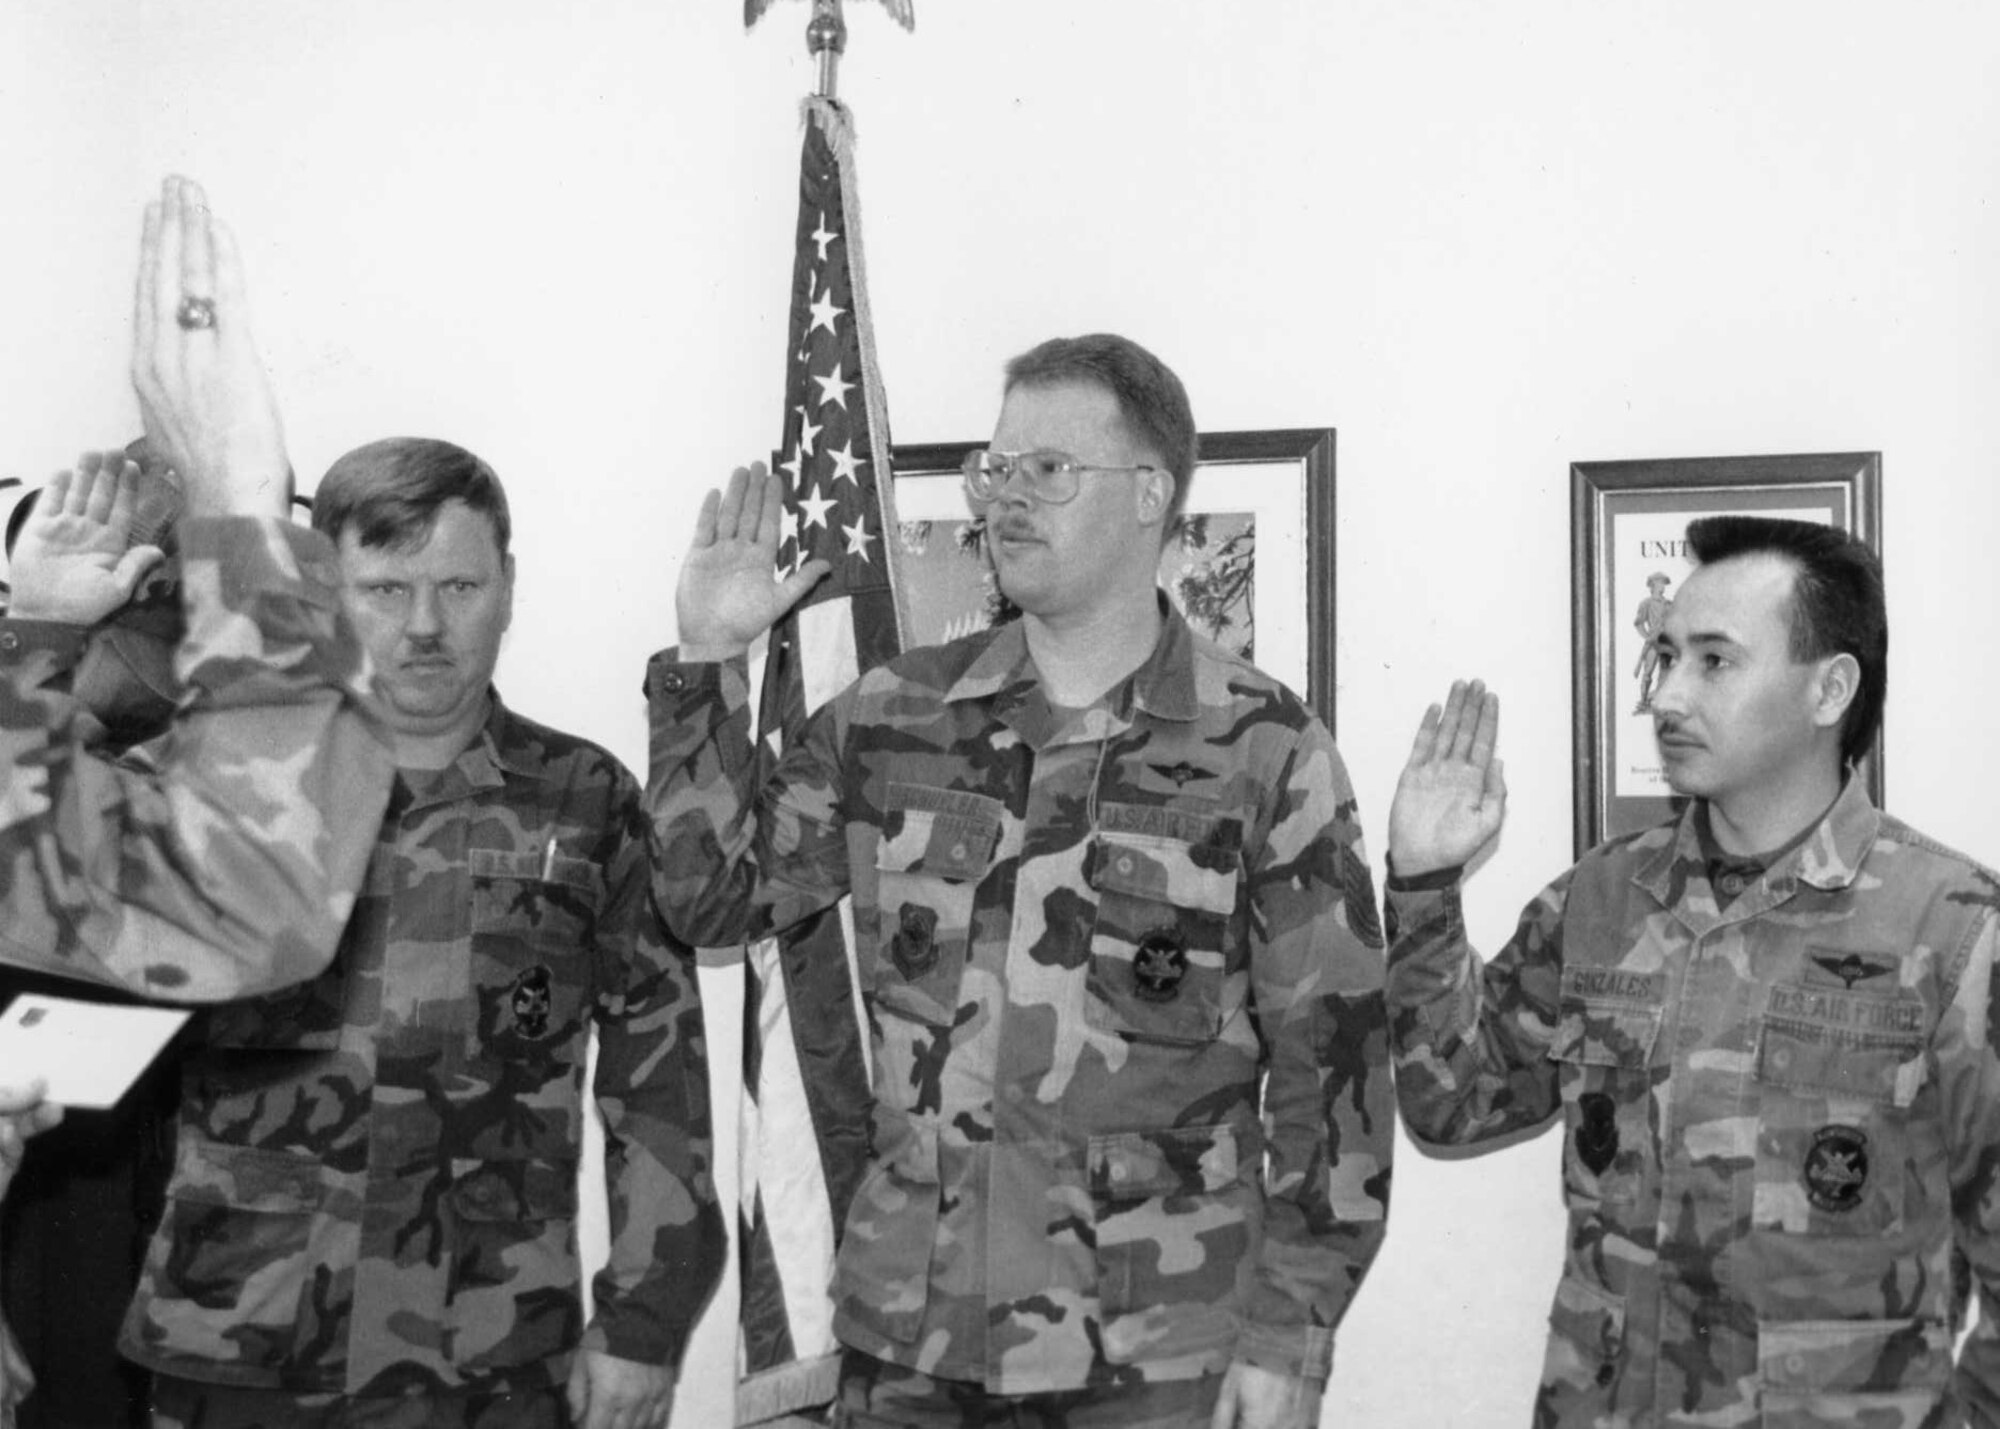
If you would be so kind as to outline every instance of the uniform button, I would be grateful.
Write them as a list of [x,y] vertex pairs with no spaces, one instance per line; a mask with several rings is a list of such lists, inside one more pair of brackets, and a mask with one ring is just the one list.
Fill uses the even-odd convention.
[[684,674],[677,670],[670,670],[663,673],[660,686],[667,692],[681,692],[687,688],[687,680]]
[[961,842],[951,847],[950,856],[954,862],[963,862],[966,858],[969,851],[965,843]]
[[10,654],[16,652],[20,645],[20,638],[17,632],[10,630],[0,631],[0,650]]
[[1771,1058],[1772,1065],[1779,1070],[1785,1070],[1790,1066],[1792,1059],[1791,1051],[1786,1048],[1778,1048],[1773,1051]]
[[1806,1368],[1804,1355],[1795,1352],[1787,1355],[1784,1362],[1787,1373],[1793,1376],[1799,1376],[1803,1374]]
[[1725,893],[1733,896],[1741,892],[1744,886],[1743,878],[1735,874],[1727,874],[1721,880],[1721,888]]
[[1134,869],[1134,861],[1128,854],[1117,859],[1116,867],[1121,874],[1131,874]]
[[1608,1386],[1616,1376],[1616,1366],[1614,1362],[1608,1361],[1600,1365],[1596,1375],[1596,1382],[1601,1386]]
[[1129,1166],[1123,1162],[1115,1162],[1110,1166],[1109,1173],[1112,1182],[1122,1182],[1128,1180],[1130,1175]]

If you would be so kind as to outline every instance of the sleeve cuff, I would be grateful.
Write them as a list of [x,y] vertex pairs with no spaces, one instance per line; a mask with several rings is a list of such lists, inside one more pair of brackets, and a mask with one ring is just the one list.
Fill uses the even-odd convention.
[[714,687],[718,683],[722,664],[718,662],[682,662],[677,645],[657,652],[649,659],[643,684],[644,693],[650,698],[679,695]]
[[1462,880],[1465,865],[1452,865],[1416,875],[1401,875],[1396,870],[1392,854],[1385,857],[1386,869],[1385,892],[1435,892],[1449,890]]
[[728,698],[738,687],[747,692],[749,676],[748,656],[738,656],[720,661],[682,661],[677,646],[658,651],[649,659],[643,684],[644,693],[649,700],[669,700],[691,695],[712,695],[719,690]]
[[33,654],[45,652],[54,655],[59,669],[74,666],[81,658],[91,627],[56,621],[0,617],[0,667],[17,666]]
[[686,1348],[686,1337],[656,1331],[648,1334],[632,1326],[622,1330],[612,1318],[601,1314],[594,1317],[585,1330],[580,1347],[617,1358],[668,1370],[676,1375]]

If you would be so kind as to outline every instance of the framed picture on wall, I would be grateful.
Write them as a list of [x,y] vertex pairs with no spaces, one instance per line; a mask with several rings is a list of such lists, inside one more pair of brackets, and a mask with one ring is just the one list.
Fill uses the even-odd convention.
[[[1741,514],[1821,522],[1854,534],[1880,554],[1880,452],[1852,452],[1744,457],[1582,462],[1571,465],[1574,817],[1577,856],[1604,839],[1645,828],[1670,816],[1679,803],[1667,785],[1655,742],[1651,699],[1658,676],[1651,642],[1680,583],[1693,567],[1684,540],[1688,521],[1711,514]],[[1882,750],[1880,736],[1861,769],[1877,806],[1882,800]]]
[[[1331,730],[1334,723],[1335,601],[1334,597],[1335,431],[1331,427],[1204,433],[1186,512],[1162,554],[1160,583],[1195,629],[1248,658],[1301,694]],[[899,530],[898,569],[911,625],[907,643],[917,645],[957,638],[1008,616],[985,555],[983,526],[968,511],[959,470],[965,455],[985,442],[896,446],[894,499]]]

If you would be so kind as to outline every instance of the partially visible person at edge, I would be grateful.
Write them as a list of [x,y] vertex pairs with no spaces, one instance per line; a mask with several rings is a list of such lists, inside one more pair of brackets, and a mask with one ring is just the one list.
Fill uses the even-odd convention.
[[[719,1276],[726,1243],[713,1183],[703,1024],[693,953],[670,939],[651,902],[652,845],[637,783],[606,750],[516,715],[490,685],[514,597],[508,501],[495,472],[471,453],[443,441],[391,438],[338,459],[314,493],[314,527],[337,544],[345,604],[374,663],[399,771],[364,889],[333,970],[294,992],[213,1012],[187,1049],[176,1168],[121,1345],[154,1373],[158,1429],[345,1426],[421,1429],[656,1429],[666,1423],[687,1335]],[[595,1101],[605,1127],[610,1253],[585,1324],[575,1237],[586,1050],[596,1028]]]
[[[145,1233],[157,1221],[170,1158],[171,1097],[176,1078],[171,1049],[148,1067],[111,1110],[63,1119],[58,1129],[14,1150],[13,1179],[0,1204],[0,1313],[16,1350],[14,1389],[34,1388],[10,1422],[0,1408],[0,1425],[25,1429],[141,1429],[149,1416],[150,1378],[116,1353],[117,1324],[136,1283]],[[71,738],[92,756],[109,757],[166,731],[181,690],[172,664],[187,623],[183,615],[177,526],[184,504],[183,481],[142,436],[119,453],[86,452],[73,470],[17,499],[5,525],[5,550],[46,608],[70,611],[70,620],[15,620],[0,612],[0,651],[18,660],[41,648],[59,657],[52,684],[68,691],[76,713]],[[143,1001],[142,994],[0,962],[0,1007],[32,993],[101,1003]],[[68,520],[40,531],[26,552],[17,548],[30,516],[44,499]],[[127,596],[122,575],[106,589],[99,560],[117,558],[147,567]],[[84,583],[85,610],[72,609],[59,586],[62,575]],[[82,617],[123,595],[123,602],[93,624]],[[52,547],[51,536],[83,542],[84,551]],[[44,1105],[44,1118],[60,1116],[60,1107]]]
[[[1473,1144],[1562,1116],[1570,1229],[1533,1422],[1543,1426],[1871,1425],[1889,1429],[2000,1423],[2000,1184],[2000,1060],[1993,1049],[1999,884],[1992,873],[1872,807],[1856,767],[1875,743],[1884,703],[1888,627],[1879,564],[1866,546],[1824,526],[1725,515],[1691,522],[1687,537],[1698,564],[1665,614],[1652,712],[1666,778],[1689,803],[1671,823],[1599,845],[1529,904],[1510,943],[1485,966],[1469,945],[1458,898],[1464,871],[1499,832],[1504,812],[1495,697],[1474,681],[1425,714],[1390,816],[1390,993],[1400,1107],[1415,1136],[1433,1144]],[[1955,1357],[1966,1293],[1954,1264],[1969,1267],[1983,1304],[1976,1330]]]
[[162,554],[157,546],[129,546],[139,467],[117,455],[87,457],[76,473],[59,473],[27,519],[14,555],[12,600],[0,632],[0,752],[7,791],[0,819],[0,963],[180,1002],[208,1002],[273,990],[322,972],[338,942],[388,797],[391,757],[370,704],[367,666],[340,616],[331,546],[286,519],[291,480],[276,409],[249,333],[236,250],[193,183],[171,178],[147,216],[135,313],[134,379],[149,437],[183,483],[186,517],[176,529],[188,628],[172,657],[185,695],[170,740],[114,759],[90,742],[100,731],[71,685],[94,623],[123,604]]
[[[208,1002],[275,989],[323,971],[336,948],[385,808],[393,764],[370,700],[367,664],[340,613],[331,545],[286,520],[290,473],[277,411],[250,332],[236,247],[192,182],[170,177],[145,217],[136,287],[132,375],[149,447],[175,473],[173,505],[186,508],[176,533],[186,631],[159,653],[186,697],[158,710],[151,729],[111,740],[99,715],[125,706],[104,618],[126,603],[163,556],[150,529],[135,538],[141,470],[120,455],[91,455],[50,482],[18,534],[9,607],[0,624],[0,965],[10,983],[80,983],[178,1002]],[[35,1085],[0,1090],[0,1195],[21,1165],[25,1140],[61,1119]],[[0,1339],[0,1416],[10,1417],[34,1380],[10,1333]],[[158,731],[171,713],[171,734],[121,753],[129,739]]]
[[1105,335],[1047,342],[1011,362],[992,447],[967,462],[966,487],[1017,621],[943,646],[908,652],[836,696],[772,768],[752,751],[745,649],[826,571],[820,560],[774,582],[782,487],[753,466],[705,501],[678,592],[680,643],[649,666],[653,751],[647,799],[664,849],[655,888],[675,931],[700,945],[760,937],[852,894],[873,1043],[875,1110],[871,1166],[849,1212],[836,1270],[836,1333],[846,1347],[838,1422],[856,1426],[1048,1421],[1085,1426],[1315,1425],[1336,1332],[1384,1234],[1393,1129],[1376,908],[1347,773],[1324,726],[1283,685],[1192,632],[1156,586],[1159,555],[1184,505],[1197,441],[1181,381],[1136,343]]

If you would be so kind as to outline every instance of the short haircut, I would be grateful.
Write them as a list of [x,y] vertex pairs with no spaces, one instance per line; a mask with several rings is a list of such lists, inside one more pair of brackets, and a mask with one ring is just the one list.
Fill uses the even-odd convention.
[[1049,387],[1072,382],[1094,384],[1112,395],[1131,434],[1159,453],[1175,483],[1166,525],[1169,531],[1184,510],[1198,454],[1198,437],[1185,387],[1173,371],[1141,345],[1116,334],[1099,333],[1075,337],[1050,339],[1011,360],[1005,367],[1004,392],[1012,392],[1017,387]]
[[417,545],[428,539],[444,504],[456,499],[491,519],[501,556],[508,555],[512,526],[506,495],[497,474],[480,458],[459,446],[436,439],[400,437],[381,440],[356,448],[337,459],[320,482],[312,502],[312,525],[335,541],[352,527],[361,546],[401,548]]
[[1843,653],[1853,656],[1860,669],[1860,687],[1843,720],[1841,750],[1844,763],[1856,763],[1871,749],[1881,727],[1886,693],[1888,629],[1882,569],[1878,557],[1864,543],[1832,527],[1813,523],[1738,515],[1716,515],[1690,521],[1686,532],[1693,557],[1705,565],[1737,557],[1769,554],[1792,565],[1794,576],[1789,622],[1789,653],[1796,662],[1808,662]]

